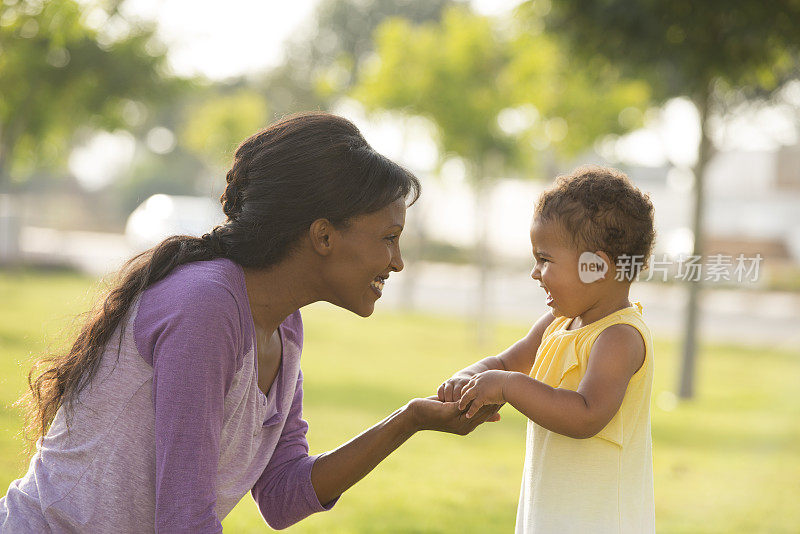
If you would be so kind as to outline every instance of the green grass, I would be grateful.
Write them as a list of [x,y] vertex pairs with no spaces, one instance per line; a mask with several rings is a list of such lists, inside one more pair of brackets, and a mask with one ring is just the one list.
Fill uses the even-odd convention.
[[[704,346],[699,360],[697,400],[672,407],[670,393],[677,374],[676,342],[658,339],[653,418],[657,527],[659,533],[797,532],[800,521],[800,405],[800,353],[727,346]],[[418,434],[343,497],[332,512],[315,515],[288,530],[292,532],[364,533],[369,532],[510,532],[513,527],[524,452],[525,418],[505,407],[502,422],[483,426],[466,438],[434,433]],[[329,306],[317,305],[305,310],[306,344],[303,359],[306,398],[304,414],[310,425],[309,440],[313,454],[338,446],[412,398],[431,394],[444,377],[483,355],[473,347],[474,334],[467,320],[377,311],[368,321]],[[18,435],[22,413],[10,405],[24,390],[29,356],[66,345],[73,316],[90,306],[95,281],[72,274],[0,273],[0,485],[4,488],[28,468]],[[222,523],[228,532],[257,532],[267,530],[249,494]],[[526,323],[499,325],[490,352],[502,349],[527,331]]]

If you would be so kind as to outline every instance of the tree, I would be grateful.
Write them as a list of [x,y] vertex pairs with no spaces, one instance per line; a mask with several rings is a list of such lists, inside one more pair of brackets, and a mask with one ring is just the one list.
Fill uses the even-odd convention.
[[[751,98],[764,99],[775,93],[787,81],[797,77],[800,45],[800,3],[786,0],[763,3],[744,0],[694,2],[690,0],[675,0],[668,2],[645,0],[634,2],[623,0],[586,1],[582,0],[553,0],[551,13],[546,17],[547,27],[566,38],[572,52],[586,58],[603,58],[614,63],[628,76],[646,79],[653,88],[656,101],[678,96],[688,97],[698,110],[702,135],[694,168],[694,204],[692,225],[694,236],[693,256],[701,256],[704,251],[703,226],[704,174],[714,150],[709,131],[709,118],[724,108],[724,102],[734,93]],[[682,365],[679,390],[681,398],[693,397],[696,353],[700,281],[689,281]],[[528,2],[523,8],[532,19],[541,2]]]
[[440,20],[443,8],[453,4],[453,0],[428,0],[424,2],[399,2],[395,0],[322,0],[316,8],[311,28],[299,39],[289,42],[282,65],[269,72],[261,82],[274,117],[298,111],[313,109],[329,109],[337,99],[346,94],[356,82],[361,68],[374,51],[373,31],[385,20],[392,17],[400,17],[416,23]]
[[[86,26],[80,4],[73,0],[52,0],[46,1],[22,0],[18,2],[4,2],[0,8],[0,149],[0,192],[12,182],[22,182],[31,169],[62,163],[79,127],[84,126],[109,130],[128,127],[126,117],[133,105],[164,101],[176,87],[163,77],[164,55],[154,40],[152,28],[127,25],[127,34],[112,38]],[[109,18],[118,24],[125,24],[113,10]]]
[[584,147],[602,133],[624,130],[618,119],[620,110],[629,106],[641,106],[648,101],[646,86],[638,83],[618,84],[615,71],[602,64],[582,71],[575,67],[545,33],[524,32],[502,35],[495,29],[490,19],[458,7],[446,10],[441,22],[416,25],[402,19],[390,19],[379,27],[375,36],[378,60],[372,69],[365,69],[360,82],[353,94],[369,109],[397,109],[432,120],[438,127],[438,138],[442,155],[458,154],[468,165],[469,177],[476,189],[477,259],[481,272],[478,309],[479,339],[486,338],[487,279],[490,266],[487,239],[487,201],[490,194],[491,178],[531,168],[540,152],[549,145],[567,154]]
[[98,23],[98,27],[116,28],[117,34],[87,26],[82,6],[73,0],[21,0],[0,3],[0,263],[15,263],[18,257],[20,224],[14,203],[4,192],[25,181],[34,171],[62,166],[72,143],[80,135],[81,130],[131,128],[131,116],[137,116],[144,105],[167,100],[182,84],[163,76],[164,54],[153,37],[152,29],[126,23],[116,11],[116,4],[112,1],[109,13],[95,6],[95,19],[106,18],[106,25]]
[[220,95],[213,92],[208,98],[188,107],[185,121],[180,136],[182,143],[216,171],[230,166],[233,160],[233,154],[239,143],[266,125],[268,112],[264,98],[252,89],[240,88],[233,93]]

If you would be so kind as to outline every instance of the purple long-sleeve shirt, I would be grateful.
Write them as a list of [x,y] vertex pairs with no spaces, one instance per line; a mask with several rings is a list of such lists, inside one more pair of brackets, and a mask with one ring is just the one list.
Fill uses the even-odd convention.
[[283,355],[279,371],[266,397],[258,387],[256,336],[241,266],[225,258],[182,265],[142,293],[135,301],[123,324],[106,346],[97,375],[78,398],[67,433],[65,411],[60,409],[47,435],[39,441],[26,476],[11,483],[7,495],[0,500],[0,525],[2,532],[168,532],[221,533],[221,521],[249,490],[265,519],[273,528],[284,528],[315,512],[331,508],[334,503],[321,506],[311,484],[311,469],[317,457],[308,455],[307,424],[302,418],[302,374],[299,367],[304,333],[299,312],[290,315],[279,327]]

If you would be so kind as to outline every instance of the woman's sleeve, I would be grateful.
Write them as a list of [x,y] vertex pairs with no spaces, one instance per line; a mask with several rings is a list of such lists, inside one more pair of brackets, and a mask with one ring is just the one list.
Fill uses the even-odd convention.
[[302,372],[300,370],[292,403],[284,428],[270,461],[251,491],[262,515],[268,524],[275,529],[283,529],[297,522],[313,513],[330,510],[339,498],[337,498],[323,506],[318,499],[311,482],[311,470],[318,456],[308,456],[309,449],[306,437],[308,425],[302,418],[303,382]]
[[152,355],[156,471],[155,502],[155,532],[186,533],[222,533],[220,520],[215,512],[217,473],[225,396],[235,373],[241,328],[235,300],[226,288],[211,283],[193,287],[161,292],[145,301],[144,294],[137,320],[137,342],[143,355]]

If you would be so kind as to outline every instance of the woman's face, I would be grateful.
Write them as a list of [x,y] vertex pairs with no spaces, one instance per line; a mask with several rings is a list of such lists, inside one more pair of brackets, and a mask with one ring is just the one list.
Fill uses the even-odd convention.
[[404,268],[399,245],[399,238],[404,226],[406,210],[405,199],[400,198],[377,212],[353,218],[346,228],[338,229],[334,232],[336,245],[328,259],[324,274],[326,284],[333,295],[328,300],[333,304],[349,310],[363,317],[371,316],[376,300],[380,298],[385,281],[393,271],[397,272]]

